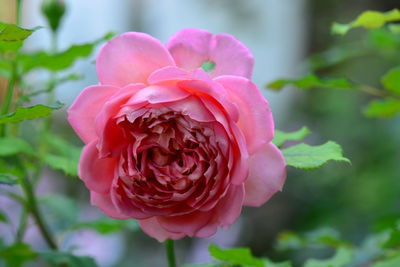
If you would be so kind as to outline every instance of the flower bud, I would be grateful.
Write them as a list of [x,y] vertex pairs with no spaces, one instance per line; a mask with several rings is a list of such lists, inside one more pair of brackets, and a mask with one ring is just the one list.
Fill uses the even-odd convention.
[[63,0],[43,0],[42,2],[41,9],[42,13],[46,18],[50,27],[54,32],[58,30],[61,20],[64,14],[66,9],[65,4]]

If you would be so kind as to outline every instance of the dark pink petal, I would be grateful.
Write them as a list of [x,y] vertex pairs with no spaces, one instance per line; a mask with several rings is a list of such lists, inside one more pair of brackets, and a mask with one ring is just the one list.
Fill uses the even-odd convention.
[[100,111],[104,104],[112,95],[118,91],[118,87],[108,86],[99,85],[97,86],[91,86],[86,88],[82,91],[68,110],[68,120],[71,125],[83,142],[88,143],[97,138],[94,125],[95,118]]
[[237,104],[239,112],[239,119],[238,124],[245,136],[247,145],[250,155],[260,148],[263,145],[268,143],[273,139],[274,133],[274,120],[268,103],[262,95],[255,84],[249,80],[245,78],[234,76],[222,76],[214,79],[219,83],[227,90],[231,101]]
[[79,176],[84,182],[87,188],[88,188],[92,191],[103,194],[109,192],[111,185],[116,173],[116,168],[118,162],[116,158],[99,158],[99,153],[97,147],[97,139],[84,146],[81,156],[79,166]]
[[96,133],[99,137],[99,143],[98,147],[100,152],[100,156],[104,157],[108,156],[112,154],[112,152],[117,151],[121,146],[125,145],[121,131],[122,130],[118,127],[113,119],[120,111],[123,105],[134,95],[145,87],[145,84],[131,84],[119,90],[106,101],[99,113],[96,117],[95,122],[95,127]]
[[215,63],[215,69],[210,74],[213,78],[222,75],[233,75],[242,76],[247,78],[251,78],[252,71],[254,63],[254,59],[248,48],[232,36],[228,34],[219,34],[215,35],[203,30],[190,28],[178,32],[168,41],[167,46],[177,65],[177,66],[188,70],[202,67],[202,63],[211,61]]
[[146,83],[150,73],[157,69],[167,66],[175,66],[174,61],[168,51],[161,42],[147,34],[135,32],[128,32],[117,37],[110,41],[103,47],[98,56],[96,62],[96,67],[98,76],[101,83],[122,87],[132,83]]
[[129,219],[130,217],[124,215],[119,213],[112,202],[109,194],[108,193],[104,194],[100,194],[93,191],[91,191],[90,194],[91,200],[91,204],[98,207],[104,214],[112,218],[117,219]]
[[211,236],[216,233],[216,226],[220,226],[224,229],[229,228],[240,216],[244,200],[244,195],[245,193],[243,185],[237,186],[231,185],[228,192],[220,202],[214,209],[214,218],[206,225],[202,228],[197,231],[196,235],[197,237],[206,238]]
[[[207,225],[213,218],[213,211],[207,212],[196,211],[187,215],[175,216],[158,216],[157,219],[161,226],[168,231],[178,233],[182,233],[191,237],[196,236],[196,234],[199,230]],[[215,226],[214,233],[218,230]]]
[[249,163],[250,169],[248,178],[245,182],[245,200],[244,204],[248,206],[260,206],[270,199],[269,198],[277,192],[282,190],[286,177],[285,160],[280,150],[273,144],[269,143],[264,145],[249,158]]
[[148,235],[156,239],[160,242],[164,242],[167,239],[171,239],[175,240],[183,238],[186,235],[182,233],[175,233],[169,232],[162,227],[161,227],[159,223],[155,217],[152,217],[147,219],[141,220],[139,220],[139,224],[144,232]]

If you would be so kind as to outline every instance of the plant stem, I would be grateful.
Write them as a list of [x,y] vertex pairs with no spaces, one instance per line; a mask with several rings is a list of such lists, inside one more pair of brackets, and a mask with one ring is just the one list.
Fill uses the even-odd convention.
[[52,236],[45,222],[44,221],[38,206],[37,200],[33,191],[33,188],[31,183],[29,179],[26,175],[23,175],[21,181],[21,185],[24,192],[26,196],[28,205],[28,208],[34,219],[35,220],[40,232],[48,245],[51,249],[57,250],[57,245]]
[[[4,115],[8,113],[10,108],[14,93],[14,89],[17,76],[16,73],[16,65],[14,61],[12,64],[12,71],[11,76],[9,80],[5,98],[3,103],[1,109],[0,115]],[[5,124],[1,124],[0,127],[0,137],[3,137],[5,134]]]
[[16,16],[17,14],[16,19],[17,17],[16,21],[17,25],[21,25],[22,17],[22,0],[18,0],[16,1],[17,5],[17,12]]
[[174,241],[170,239],[167,239],[165,242],[166,251],[168,262],[169,267],[176,267],[175,253],[174,250]]
[[16,242],[22,242],[26,231],[28,218],[28,210],[26,206],[23,206],[22,209],[23,209],[21,213],[20,218],[18,229],[16,235]]

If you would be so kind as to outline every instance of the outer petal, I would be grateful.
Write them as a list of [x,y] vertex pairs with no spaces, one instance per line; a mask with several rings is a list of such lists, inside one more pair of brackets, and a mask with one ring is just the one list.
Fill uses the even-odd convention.
[[68,110],[68,120],[71,125],[80,138],[86,143],[88,143],[93,140],[97,138],[95,130],[94,123],[95,118],[100,111],[104,104],[114,93],[118,91],[118,87],[98,85],[100,86],[91,86],[86,88],[82,91]]
[[227,194],[224,198],[216,207],[216,215],[214,216],[214,220],[199,230],[196,234],[197,237],[207,238],[215,234],[214,228],[215,222],[216,224],[222,226],[223,229],[226,229],[232,225],[239,217],[241,212],[244,199],[244,185],[238,186],[231,186],[231,187]]
[[245,182],[245,199],[244,204],[248,206],[260,206],[270,199],[270,197],[278,191],[282,190],[286,177],[285,161],[283,155],[277,147],[271,143],[270,143],[263,146],[249,158],[250,171],[248,179]]
[[108,193],[104,194],[99,194],[95,192],[91,191],[90,194],[91,200],[91,204],[96,206],[99,207],[102,212],[108,216],[115,219],[126,219],[130,218],[130,217],[120,214],[112,202],[109,194]]
[[167,46],[177,65],[178,66],[185,69],[192,69],[199,68],[204,62],[211,61],[216,64],[214,71],[210,72],[212,77],[216,77],[222,75],[236,75],[251,78],[252,71],[254,63],[254,59],[248,48],[232,36],[228,34],[219,34],[215,35],[203,30],[189,28],[191,29],[185,29],[177,33],[168,41]]
[[157,239],[159,242],[163,242],[167,239],[171,239],[175,240],[183,238],[186,235],[182,233],[175,233],[169,232],[163,228],[161,227],[159,223],[155,217],[151,217],[153,218],[143,219],[145,220],[139,220],[139,224],[144,232],[148,235],[152,237]]
[[103,194],[109,192],[112,182],[114,178],[117,164],[117,159],[113,158],[99,158],[98,150],[96,146],[97,144],[97,140],[95,140],[85,146],[83,149],[79,165],[79,176],[84,182],[87,188],[98,193],[102,193]]
[[101,83],[113,85],[121,87],[131,83],[135,83],[146,82],[150,73],[157,69],[167,66],[175,66],[174,60],[161,42],[147,34],[135,32],[128,32],[117,37],[110,41],[103,47],[96,60],[96,67],[98,76]]
[[198,211],[191,214],[179,216],[161,217],[162,216],[157,217],[161,226],[168,231],[176,233],[183,233],[188,236],[209,237],[216,233],[219,226],[228,227],[236,221],[240,214],[243,203],[244,193],[243,186],[234,186],[232,185],[223,199],[222,198],[215,208],[209,211],[205,212]]
[[236,103],[239,108],[239,119],[238,124],[245,136],[248,148],[250,154],[254,153],[261,146],[268,143],[273,139],[274,133],[274,120],[268,103],[262,95],[255,84],[249,80],[241,77],[233,76],[222,76],[214,79],[226,89],[232,102]]

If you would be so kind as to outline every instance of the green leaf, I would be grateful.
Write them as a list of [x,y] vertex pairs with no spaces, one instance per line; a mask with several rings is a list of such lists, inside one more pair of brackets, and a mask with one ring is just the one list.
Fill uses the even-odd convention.
[[24,153],[30,155],[34,155],[35,153],[30,144],[25,141],[25,140],[13,137],[3,137],[5,138],[0,138],[0,156],[9,156],[21,153]]
[[378,100],[374,100],[370,102],[367,106],[364,111],[365,116],[369,117],[384,118],[392,117],[400,113],[400,100],[394,99],[389,98],[389,99]]
[[387,23],[400,20],[400,12],[397,8],[387,12],[367,11],[362,13],[353,21],[347,24],[341,24],[334,22],[331,29],[333,34],[337,34],[342,35],[346,34],[348,31],[354,28],[361,27],[367,29],[377,29],[383,27]]
[[304,246],[305,244],[305,240],[297,234],[292,232],[280,232],[278,236],[276,246],[278,250],[285,250],[298,249]]
[[383,260],[379,261],[372,265],[372,267],[396,267],[400,266],[400,256],[396,256]]
[[75,158],[69,158],[61,156],[49,154],[45,154],[47,155],[42,156],[42,160],[52,168],[55,169],[63,171],[66,175],[74,176],[78,176],[78,172],[77,168],[79,161],[79,155],[77,159]]
[[22,243],[16,243],[9,247],[0,248],[0,259],[2,259],[8,264],[5,266],[20,267],[26,262],[36,258],[36,253],[31,249],[29,245]]
[[0,222],[7,223],[9,222],[9,220],[7,216],[1,211],[0,212]]
[[304,169],[313,169],[318,168],[327,162],[331,160],[342,161],[350,163],[350,160],[342,156],[342,149],[339,145],[331,141],[329,141],[324,144],[317,146],[311,146],[303,143],[286,148],[281,151],[285,157],[287,165],[295,168]]
[[313,231],[307,233],[301,236],[295,233],[291,232],[283,232],[278,235],[277,249],[281,250],[298,249],[305,247],[312,246],[334,247],[345,246],[349,246],[348,242],[344,241],[345,240],[340,239],[339,233],[333,229],[324,227],[325,228],[320,228]]
[[400,25],[398,24],[392,24],[388,25],[388,27],[389,31],[393,33],[394,34],[398,34],[396,35],[400,34]]
[[106,217],[92,221],[81,222],[76,224],[71,227],[72,230],[83,229],[91,229],[96,231],[101,234],[109,234],[117,232],[125,229],[129,229],[132,233],[133,230],[139,230],[139,226],[136,220],[130,219],[132,220],[119,220]]
[[276,80],[268,84],[266,88],[278,91],[288,85],[292,85],[298,88],[307,90],[308,89],[317,87],[328,88],[350,89],[354,86],[348,80],[344,78],[326,79],[322,79],[318,77],[314,74],[309,74],[305,76],[297,79],[282,79]]
[[60,102],[56,102],[55,104],[47,106],[40,104],[28,107],[18,107],[14,112],[1,116],[0,117],[0,124],[7,123],[14,123],[19,122],[25,120],[30,120],[38,118],[45,117],[51,114],[53,110],[56,110],[61,108],[64,104]]
[[392,229],[390,232],[388,240],[383,244],[384,249],[385,248],[400,247],[400,229],[396,227],[397,228]]
[[383,76],[382,81],[383,86],[384,86],[387,90],[400,95],[400,67],[396,67],[398,68],[391,69],[388,73]]
[[13,175],[8,173],[0,173],[0,184],[7,185],[13,185],[18,184],[18,181],[19,179]]
[[66,174],[72,176],[78,176],[77,169],[79,162],[81,150],[81,147],[76,146],[66,141],[60,137],[55,135],[50,135],[50,134],[45,137],[45,140],[48,145],[50,149],[50,153],[42,156],[42,160],[51,167],[55,169],[63,171]]
[[109,33],[92,43],[90,43],[79,45],[74,45],[69,48],[65,51],[54,54],[50,54],[44,51],[37,52],[32,54],[24,54],[20,55],[20,60],[22,68],[24,72],[28,72],[34,69],[39,68],[43,68],[52,71],[59,71],[70,67],[74,64],[76,60],[90,56],[95,46],[100,43],[104,41],[109,39],[111,35]]
[[0,33],[0,41],[5,42],[11,42],[20,41],[24,40],[30,36],[36,29],[31,29],[33,30],[21,28],[13,24],[6,24],[2,23]]
[[47,251],[49,252],[41,252],[37,255],[47,261],[52,266],[58,266],[79,267],[96,267],[97,265],[94,259],[90,257],[84,256],[76,256],[72,254],[65,252],[51,251]]
[[264,267],[292,267],[292,264],[288,261],[277,263],[275,263],[271,261],[268,259],[264,259]]
[[353,254],[354,254],[352,249],[347,247],[339,247],[336,252],[334,256],[332,258],[328,259],[320,260],[322,259],[313,259],[307,260],[304,266],[305,267],[344,267],[351,262],[353,258]]
[[273,140],[273,142],[276,146],[280,147],[283,146],[286,141],[300,141],[306,138],[311,132],[308,128],[304,126],[300,129],[296,131],[292,132],[289,133],[277,130],[275,132],[275,136]]
[[242,248],[222,249],[220,248],[214,244],[210,244],[209,251],[212,257],[219,260],[228,262],[232,264],[242,265],[246,266],[263,267],[264,265],[263,261],[260,259],[253,257],[249,248]]
[[185,264],[180,267],[229,267],[225,265],[224,264],[216,263],[215,263],[207,263],[203,264]]
[[209,72],[209,73],[213,71],[215,69],[216,63],[211,61],[207,61],[209,62],[204,62],[201,66],[201,67],[205,72]]

